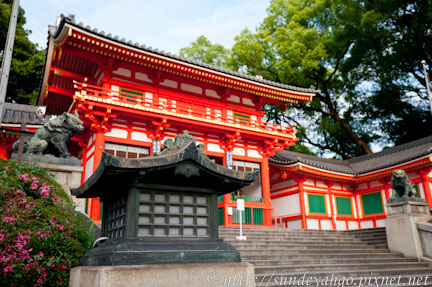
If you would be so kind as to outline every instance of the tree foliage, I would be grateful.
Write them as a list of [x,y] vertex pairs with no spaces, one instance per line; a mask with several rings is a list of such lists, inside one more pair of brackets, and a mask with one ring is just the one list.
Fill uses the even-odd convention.
[[[44,61],[44,52],[35,44],[30,41],[28,37],[31,32],[23,27],[26,22],[24,14],[24,10],[20,8],[17,23],[16,34],[14,44],[13,55],[9,77],[6,101],[15,101],[19,103],[30,104],[35,104],[39,87]],[[3,58],[3,50],[5,46],[13,0],[5,0],[0,3],[0,49],[1,61]]]
[[231,51],[219,44],[212,44],[211,41],[204,36],[199,36],[196,41],[191,43],[189,47],[185,47],[180,50],[180,56],[186,56],[189,58],[201,61],[210,64],[217,66],[227,66],[227,61],[230,57]]
[[[423,58],[431,64],[432,18],[432,5],[426,0],[413,1],[391,0],[367,1],[349,0],[272,0],[267,11],[267,16],[255,32],[245,29],[235,40],[231,55],[225,62],[230,68],[278,82],[305,87],[313,86],[321,91],[311,102],[304,104],[290,104],[286,112],[282,113],[280,108],[273,106],[264,106],[268,118],[277,122],[283,121],[297,126],[299,139],[319,154],[331,152],[338,157],[346,158],[371,152],[370,144],[398,144],[431,134],[431,119],[420,62]],[[196,41],[195,50],[200,46]]]

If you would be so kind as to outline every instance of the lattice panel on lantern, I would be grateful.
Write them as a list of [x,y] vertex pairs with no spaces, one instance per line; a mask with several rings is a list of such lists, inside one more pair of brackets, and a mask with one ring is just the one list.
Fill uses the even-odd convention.
[[209,237],[210,233],[209,212],[209,204],[210,200],[209,196],[202,195],[175,194],[171,193],[167,194],[148,191],[141,191],[140,195],[138,213],[139,211],[138,222],[138,236],[171,237]]
[[114,200],[106,202],[106,216],[104,224],[105,235],[110,238],[120,238],[125,235],[126,207],[126,196],[124,196]]

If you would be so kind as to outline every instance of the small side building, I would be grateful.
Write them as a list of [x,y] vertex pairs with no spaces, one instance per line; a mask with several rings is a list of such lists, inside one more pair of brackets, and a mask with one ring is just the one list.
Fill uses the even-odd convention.
[[381,152],[345,160],[326,159],[314,156],[288,151],[282,151],[270,158],[270,174],[272,207],[277,210],[277,221],[279,226],[291,229],[353,230],[358,229],[384,227],[387,214],[385,203],[392,195],[391,180],[392,172],[397,169],[405,169],[417,192],[417,196],[427,201],[432,208],[431,180],[432,152],[432,135],[425,138],[385,150]]

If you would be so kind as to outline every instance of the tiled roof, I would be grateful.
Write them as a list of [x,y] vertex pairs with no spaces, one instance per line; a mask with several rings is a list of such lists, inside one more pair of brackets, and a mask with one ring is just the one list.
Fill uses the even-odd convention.
[[411,161],[428,155],[432,153],[432,135],[424,138],[401,145],[381,151],[377,153],[365,155],[346,160],[325,159],[315,156],[288,151],[283,151],[279,152],[274,156],[270,158],[270,162],[281,165],[291,165],[297,163],[303,163],[318,168],[330,171],[348,174],[357,175],[375,171]]
[[2,124],[19,124],[24,123],[35,125],[43,125],[49,118],[46,116],[39,117],[37,114],[38,106],[26,105],[23,104],[5,103],[3,110],[2,120]]
[[60,33],[65,23],[79,28],[93,34],[115,42],[139,49],[143,51],[170,58],[179,61],[195,65],[196,66],[220,72],[259,83],[260,83],[275,87],[299,92],[319,94],[319,90],[312,88],[305,88],[282,84],[280,83],[267,80],[260,77],[243,74],[238,72],[204,63],[203,62],[190,59],[161,50],[155,49],[151,47],[147,47],[138,43],[134,43],[118,36],[114,36],[109,33],[107,34],[103,31],[98,31],[95,27],[93,30],[90,26],[86,26],[82,23],[76,23],[73,15],[65,16],[62,13],[61,17],[61,21],[58,27],[49,26],[49,34],[55,39]]

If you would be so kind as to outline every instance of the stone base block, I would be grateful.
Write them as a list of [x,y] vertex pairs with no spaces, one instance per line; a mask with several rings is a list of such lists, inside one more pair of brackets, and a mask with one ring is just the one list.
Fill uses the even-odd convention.
[[[51,156],[36,156],[23,154],[23,162],[30,164],[35,164],[42,168],[49,169],[54,176],[56,180],[63,188],[66,191],[70,194],[70,189],[76,188],[81,185],[81,179],[83,168],[80,164],[80,160],[74,159],[62,159]],[[77,198],[71,195],[73,200],[76,205],[76,210],[86,214],[85,207],[85,199],[81,198]],[[57,163],[50,162],[46,162],[46,158],[51,159]],[[45,161],[41,160],[35,160],[39,158],[45,158]],[[80,165],[77,166],[76,163]]]
[[386,231],[388,247],[391,252],[399,252],[408,257],[416,257],[419,261],[423,254],[421,244],[417,229],[416,223],[428,221],[431,218],[428,207],[428,203],[422,201],[400,200],[393,202],[387,202],[387,208],[389,214],[386,219]]
[[252,264],[243,262],[235,263],[211,263],[189,264],[172,264],[150,265],[106,266],[84,266],[76,267],[71,270],[70,283],[70,287],[139,287],[143,286],[150,287],[154,286],[161,287],[186,286],[190,287],[217,286],[255,286],[255,279],[254,268]]

